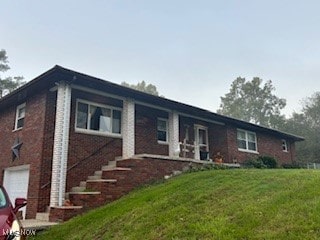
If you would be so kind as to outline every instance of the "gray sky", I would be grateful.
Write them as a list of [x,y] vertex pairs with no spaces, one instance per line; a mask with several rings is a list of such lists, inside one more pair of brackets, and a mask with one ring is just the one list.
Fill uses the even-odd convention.
[[301,109],[300,104],[301,100],[320,90],[320,16],[320,1],[270,0],[261,1],[257,0],[222,1],[214,0],[133,0],[60,0],[50,1],[18,0],[14,1],[2,0],[0,11],[0,49],[7,50],[11,69],[6,75],[23,75],[26,80],[30,80],[57,64],[78,71],[117,83],[125,82],[134,83],[144,80],[157,86],[160,93],[168,98],[214,111],[218,109],[220,102],[220,97],[227,93],[233,80],[240,76],[250,80],[255,76],[267,80],[271,79],[276,89],[276,95],[287,99],[287,106],[284,113],[288,114]]

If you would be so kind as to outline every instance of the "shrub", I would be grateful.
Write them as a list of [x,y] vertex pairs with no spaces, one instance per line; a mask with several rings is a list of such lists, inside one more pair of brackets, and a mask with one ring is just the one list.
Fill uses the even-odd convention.
[[262,161],[263,164],[266,165],[267,168],[277,168],[277,160],[275,158],[268,156],[261,156],[257,158],[259,159],[258,160]]
[[257,168],[261,169],[263,168],[267,168],[267,166],[263,163],[261,159],[249,159],[244,162],[244,167],[249,168]]
[[287,169],[300,169],[303,167],[298,163],[290,163],[292,164],[288,163],[285,163],[281,165],[282,168]]
[[249,159],[244,162],[244,166],[248,168],[257,168],[261,169],[266,168],[276,168],[277,166],[277,161],[275,158],[268,156],[259,156],[258,158],[254,159]]

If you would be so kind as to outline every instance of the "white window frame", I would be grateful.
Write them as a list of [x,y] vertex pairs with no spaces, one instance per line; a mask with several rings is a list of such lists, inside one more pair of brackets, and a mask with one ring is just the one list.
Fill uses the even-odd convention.
[[280,140],[282,141],[282,148],[283,152],[288,152],[289,151],[288,148],[288,144],[286,140],[284,139]]
[[[22,127],[18,127],[18,121],[25,118],[26,108],[26,103],[24,103],[19,105],[18,105],[16,109],[15,124],[14,131],[19,130],[23,128],[25,123],[24,122]],[[24,108],[24,112],[23,116],[19,116],[19,111]]]
[[[169,124],[168,119],[164,118],[157,118],[157,140],[159,144],[169,144]],[[166,141],[159,140],[158,137],[158,131],[162,131],[164,130],[160,130],[159,127],[158,122],[160,121],[164,121],[166,124]]]
[[[237,129],[237,140],[236,138],[237,142],[238,150],[244,152],[246,152],[258,154],[258,149],[257,136],[255,132],[250,131],[242,129]],[[242,132],[245,133],[245,139],[242,139],[246,141],[246,149],[242,148],[239,148],[238,143],[238,132]],[[256,150],[250,150],[249,147],[249,141],[248,134],[253,134],[255,138],[255,140]]]
[[[75,132],[77,133],[81,133],[93,135],[97,135],[110,137],[117,138],[122,138],[122,130],[123,132],[122,126],[123,116],[122,109],[117,107],[106,105],[81,99],[77,99],[76,103],[75,118]],[[103,132],[96,130],[92,130],[88,128],[90,125],[90,115],[88,112],[87,116],[87,127],[86,129],[77,127],[78,115],[78,104],[80,103],[87,104],[88,106],[88,110],[89,112],[90,106],[91,105],[92,105],[96,107],[100,107],[108,109],[112,110],[111,111],[111,119],[113,119],[113,110],[116,110],[121,112],[121,120],[120,118],[121,123],[120,128],[121,126],[120,133],[121,134],[109,132]],[[111,122],[111,130],[112,128],[112,120]]]

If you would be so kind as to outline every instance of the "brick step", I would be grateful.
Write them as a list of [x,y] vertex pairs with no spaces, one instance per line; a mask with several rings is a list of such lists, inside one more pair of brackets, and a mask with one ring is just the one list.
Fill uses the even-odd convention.
[[89,190],[102,192],[100,193],[104,194],[108,194],[109,190],[112,188],[114,188],[117,182],[117,180],[115,179],[100,179],[96,180],[87,180],[87,189]]
[[76,206],[82,206],[84,211],[86,211],[93,208],[99,207],[111,201],[104,195],[100,193],[102,192],[72,192],[70,193],[69,194],[69,198],[73,205],[74,204]]
[[104,170],[103,169],[101,178],[104,179],[114,179],[119,180],[125,178],[127,178],[130,173],[132,173],[132,169],[130,168],[116,167],[116,168]]
[[81,206],[63,206],[61,207],[52,207],[50,208],[49,221],[52,222],[61,222],[66,221],[82,213],[83,213],[83,207]]

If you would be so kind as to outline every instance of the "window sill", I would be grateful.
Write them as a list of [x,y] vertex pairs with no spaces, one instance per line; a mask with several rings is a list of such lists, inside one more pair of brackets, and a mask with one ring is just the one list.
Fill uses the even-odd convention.
[[22,130],[23,128],[22,126],[21,128],[13,129],[12,132],[16,132]]
[[169,142],[161,141],[158,140],[158,144],[165,145],[169,145]]
[[245,149],[238,148],[238,151],[242,152],[255,154],[259,154],[259,152],[258,151],[254,151]]
[[121,134],[105,133],[106,132],[93,131],[82,129],[77,129],[76,127],[75,132],[76,133],[78,133],[91,135],[107,137],[116,138],[122,139],[122,135]]

